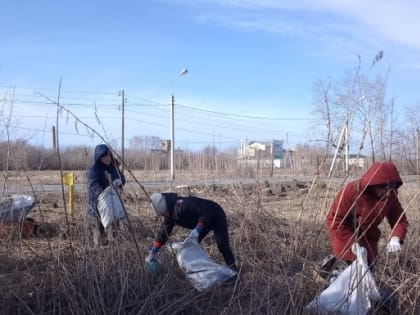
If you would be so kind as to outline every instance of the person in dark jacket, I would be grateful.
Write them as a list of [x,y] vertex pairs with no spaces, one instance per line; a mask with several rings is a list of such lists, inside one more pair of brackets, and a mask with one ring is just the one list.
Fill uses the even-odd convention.
[[195,197],[181,197],[174,193],[153,193],[150,198],[154,209],[158,216],[165,216],[164,221],[150,250],[149,254],[146,258],[146,267],[154,262],[155,256],[159,250],[167,241],[175,225],[178,225],[192,230],[189,237],[199,242],[211,231],[213,231],[218,248],[224,259],[227,266],[237,272],[233,254],[229,244],[228,227],[225,213],[223,209],[220,205],[213,201]]
[[[110,180],[115,187],[122,188],[125,183],[125,177],[120,172],[114,160],[111,152],[105,143],[95,146],[94,159],[93,164],[88,168],[86,173],[88,182],[88,204],[87,215],[90,228],[92,230],[93,242],[95,247],[106,245],[107,241],[106,232],[102,224],[97,207],[98,197],[110,184]],[[118,222],[117,222],[110,227],[115,232],[118,228]]]
[[407,233],[408,223],[405,213],[398,199],[398,188],[403,184],[398,171],[394,164],[390,162],[375,162],[369,168],[361,178],[350,182],[338,192],[328,212],[326,219],[326,226],[331,244],[334,257],[349,263],[356,259],[350,248],[356,242],[366,249],[369,264],[373,264],[378,254],[378,244],[381,234],[379,226],[385,217],[391,227],[391,231],[387,245],[387,251],[397,253],[401,250],[401,246]]

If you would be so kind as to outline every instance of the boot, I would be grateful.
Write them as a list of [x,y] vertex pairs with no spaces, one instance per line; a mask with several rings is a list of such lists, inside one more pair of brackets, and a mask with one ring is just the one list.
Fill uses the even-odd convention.
[[334,255],[330,254],[315,266],[313,275],[316,282],[322,283],[327,284],[325,283],[331,282],[331,277],[335,277],[349,265],[349,262],[344,261],[336,258]]

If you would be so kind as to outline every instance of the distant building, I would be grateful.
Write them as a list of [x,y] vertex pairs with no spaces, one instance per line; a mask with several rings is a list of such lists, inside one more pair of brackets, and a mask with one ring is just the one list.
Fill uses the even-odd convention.
[[349,164],[349,166],[353,166],[364,169],[367,164],[367,157],[363,155],[351,154],[349,154],[349,160],[348,158]]
[[277,168],[279,168],[281,164],[281,160],[283,157],[283,140],[261,141],[250,141],[242,140],[240,147],[238,150],[238,159],[239,163],[254,164],[257,162],[265,164],[272,165]]
[[238,151],[238,159],[243,159],[252,158],[257,156],[257,154],[269,156],[275,159],[279,159],[283,158],[283,140],[261,141],[251,141],[247,142],[246,140],[242,140],[240,147]]

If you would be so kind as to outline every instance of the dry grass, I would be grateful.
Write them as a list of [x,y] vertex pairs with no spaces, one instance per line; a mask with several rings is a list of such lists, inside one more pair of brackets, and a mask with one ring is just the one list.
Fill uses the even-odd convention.
[[[304,314],[303,307],[325,287],[312,279],[312,266],[330,252],[323,221],[326,210],[337,189],[337,184],[315,182],[306,186],[273,184],[249,185],[201,186],[191,187],[190,193],[219,202],[227,211],[230,229],[231,243],[241,274],[233,286],[219,286],[208,292],[198,293],[190,285],[178,267],[175,258],[165,249],[159,257],[165,267],[155,274],[146,274],[144,270],[144,259],[159,223],[155,220],[146,198],[139,189],[126,190],[123,197],[129,213],[130,225],[126,222],[117,240],[102,249],[93,249],[87,245],[87,236],[84,217],[86,198],[84,194],[77,194],[75,213],[66,224],[61,194],[37,193],[38,204],[32,215],[40,224],[39,235],[28,239],[3,239],[0,244],[0,311],[5,314],[228,314]],[[402,253],[397,259],[382,252],[375,270],[375,277],[380,287],[390,289],[398,299],[398,314],[420,314],[420,258],[419,208],[418,183],[402,187],[400,195],[411,225]],[[212,233],[203,242],[203,246],[212,258],[220,263],[224,262],[216,247]],[[179,240],[185,237],[189,231],[177,227],[170,240]],[[386,235],[387,228],[385,224],[381,229]]]

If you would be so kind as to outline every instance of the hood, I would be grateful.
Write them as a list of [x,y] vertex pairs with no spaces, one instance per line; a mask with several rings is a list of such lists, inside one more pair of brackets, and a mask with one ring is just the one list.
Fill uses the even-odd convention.
[[160,193],[153,193],[150,197],[151,202],[155,211],[157,216],[159,216],[164,215],[168,208],[167,207],[166,201],[162,194]]
[[360,179],[360,183],[361,187],[365,187],[377,185],[384,185],[395,184],[396,188],[400,187],[403,183],[400,177],[398,170],[392,162],[376,162],[370,166],[370,167]]
[[104,144],[100,144],[95,147],[94,160],[95,163],[97,163],[101,157],[108,153],[109,151],[108,146]]

